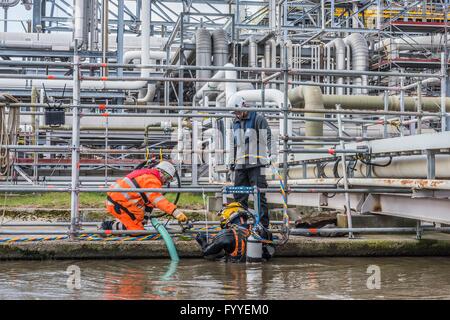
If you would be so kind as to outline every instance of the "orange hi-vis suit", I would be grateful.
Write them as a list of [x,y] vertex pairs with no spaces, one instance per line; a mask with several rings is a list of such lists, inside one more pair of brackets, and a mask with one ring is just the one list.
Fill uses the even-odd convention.
[[[176,205],[167,200],[161,193],[157,192],[108,192],[106,204],[108,211],[115,217],[120,220],[127,230],[144,230],[143,221],[146,207],[157,208],[170,215],[175,211]],[[161,188],[162,184],[160,176],[160,172],[156,169],[140,169],[132,172],[124,178],[118,180],[112,185],[110,189],[149,188]]]

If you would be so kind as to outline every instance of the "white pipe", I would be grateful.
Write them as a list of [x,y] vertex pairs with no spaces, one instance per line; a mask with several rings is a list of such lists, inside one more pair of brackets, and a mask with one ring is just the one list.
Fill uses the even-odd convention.
[[[288,61],[287,62],[288,68],[292,68],[293,66],[293,44],[291,40],[287,40],[285,44],[287,48],[287,57]],[[291,83],[293,79],[292,75],[290,73],[288,76],[288,83]],[[292,84],[288,84],[288,89],[290,89],[292,88]]]
[[[49,80],[35,79],[31,80],[17,79],[0,79],[0,86],[2,89],[25,88],[31,89],[34,86],[41,89],[44,85],[47,88],[58,89],[62,89],[66,86],[67,89],[73,89],[73,81],[69,80]],[[81,81],[81,89],[88,90],[137,90],[142,88],[146,86],[147,82],[145,81],[128,81],[124,82],[116,81]]]
[[[33,33],[11,32],[0,32],[0,47],[5,48],[16,48],[39,49],[58,50],[67,51],[73,49],[73,41],[72,36],[67,33]],[[124,40],[124,48],[126,51],[135,50],[141,50],[141,37],[125,35]],[[150,37],[149,40],[151,48],[156,51],[161,50],[161,48],[166,42],[168,38],[154,37]],[[117,47],[116,35],[109,35],[109,45],[110,50],[115,50]]]
[[[133,60],[138,59],[142,60],[142,51],[140,50],[134,50],[132,51],[128,51],[124,53],[123,64],[128,64],[132,63]],[[159,51],[151,50],[149,53],[149,58],[155,60],[166,60],[166,55],[168,54],[164,51]],[[170,55],[173,56],[173,54]]]
[[[198,90],[197,91],[195,98],[198,99],[202,99],[203,95],[203,92],[206,90],[217,90],[219,86],[220,83],[218,82],[208,82],[204,85]],[[224,70],[220,70],[210,79],[223,79],[225,76],[225,72]]]
[[[303,100],[304,102],[305,109],[318,110],[325,109],[324,105],[323,96],[320,87],[314,86],[299,86],[289,91],[289,99],[291,102],[297,99]],[[305,126],[305,136],[323,136],[323,122],[319,121],[306,121]],[[324,114],[305,113],[305,117],[324,117]]]
[[266,41],[265,46],[264,64],[265,69],[266,68],[270,68],[271,66],[271,45],[269,41]]
[[74,7],[73,5],[74,15],[73,13],[74,18],[73,23],[74,27],[73,38],[80,41],[80,43],[85,40],[84,39],[84,35],[85,17],[85,4],[84,6],[85,1],[83,0],[74,0]]
[[[232,123],[232,119],[226,117],[225,122],[225,164],[230,164],[234,162],[233,155],[233,138]],[[225,104],[227,107],[231,97],[236,93],[237,89],[236,82],[225,82]],[[237,79],[237,71],[233,70],[225,70],[225,79]],[[229,63],[224,66],[227,67],[234,67],[234,64]]]
[[[430,36],[416,36],[403,38],[399,38],[385,39],[375,44],[375,50],[383,50],[387,49],[388,53],[397,50],[425,49],[441,49],[445,44],[445,34],[435,34]],[[450,48],[450,42],[446,45]],[[450,40],[450,34],[447,39]]]
[[[343,39],[344,43],[350,46],[352,54],[352,70],[359,71],[367,71],[368,67],[369,51],[367,43],[363,35],[358,33],[354,33]],[[360,85],[367,86],[368,81],[367,75],[355,78],[354,85]],[[354,89],[353,92],[355,94],[367,93],[367,89]]]
[[[409,188],[417,190],[425,189],[434,190],[450,190],[450,180],[411,179],[391,179],[369,178],[348,178],[348,183],[353,186],[381,187],[379,188],[388,187]],[[322,178],[318,179],[301,179],[289,180],[289,185],[293,186],[298,185],[334,185],[343,186],[343,179],[337,178]]]
[[[199,28],[196,32],[196,66],[211,66],[212,52],[212,41],[210,32],[205,28]],[[211,70],[196,70],[196,78],[210,78],[212,73]],[[203,86],[203,82],[196,82],[196,89],[199,90]]]
[[[142,1],[141,16],[141,20],[142,22],[141,26],[142,30],[141,35],[141,64],[147,65],[150,64],[150,34],[151,12],[151,1]],[[138,99],[138,103],[143,104],[153,100],[156,89],[155,84],[147,84],[147,91],[144,96]],[[150,75],[151,69],[147,68],[141,68],[141,76],[147,79]]]
[[[393,158],[391,164],[386,167],[373,166],[372,178],[406,178],[427,179],[427,160],[426,155],[420,155],[418,156],[401,156]],[[450,178],[450,156],[438,154],[435,157],[436,179],[445,179]],[[354,177],[357,178],[365,178],[367,174],[367,166],[359,161],[356,167],[355,166]],[[292,167],[289,171],[289,177],[292,179],[298,179],[303,178],[303,167]],[[334,163],[329,163],[322,169],[326,177],[334,177],[333,169],[334,167]],[[316,166],[309,166],[307,170],[307,177],[317,177],[317,171]],[[389,158],[382,158],[378,159],[372,159],[371,162],[381,165],[388,163]],[[338,166],[338,173],[341,178],[343,173],[341,166]]]
[[[345,70],[346,68],[346,46],[344,42],[341,38],[336,38],[336,39],[326,44],[327,52],[327,59],[329,59],[330,51],[334,46],[335,49],[335,56],[336,70]],[[342,87],[338,87],[335,92],[339,95],[343,95],[344,93],[344,88]],[[340,85],[344,84],[344,80],[342,76],[338,76],[340,77],[337,77],[337,84],[341,84]]]
[[248,39],[249,46],[248,55],[248,66],[251,67],[257,67],[257,52],[258,47],[256,43],[256,42],[252,36],[251,35]]
[[212,41],[212,46],[213,66],[221,66],[225,65],[228,61],[228,40],[226,31],[220,28],[213,31],[211,35]]

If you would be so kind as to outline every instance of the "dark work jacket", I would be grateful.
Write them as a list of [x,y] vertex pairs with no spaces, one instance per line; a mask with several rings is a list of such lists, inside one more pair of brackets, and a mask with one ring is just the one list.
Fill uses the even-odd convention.
[[[253,111],[254,112],[249,112],[245,118],[241,120],[236,118],[233,123],[234,153],[233,160],[236,170],[265,166],[269,163],[268,158],[272,152],[272,137],[271,130],[265,117]],[[261,157],[255,157],[256,155]]]

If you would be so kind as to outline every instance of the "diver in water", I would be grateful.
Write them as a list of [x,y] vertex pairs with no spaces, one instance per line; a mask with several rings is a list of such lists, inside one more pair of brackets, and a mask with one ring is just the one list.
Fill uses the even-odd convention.
[[[219,212],[220,218],[220,225],[222,229],[215,237],[209,240],[204,232],[197,234],[196,239],[202,249],[203,255],[206,259],[215,260],[219,260],[224,259],[225,261],[238,262],[245,262],[246,258],[248,239],[252,233],[251,229],[254,216],[250,212],[238,202],[234,202],[227,205],[223,210]],[[265,243],[263,246],[263,253],[262,258],[266,260],[270,259],[274,252],[273,246]],[[256,229],[257,234],[264,239],[272,240],[272,234],[266,229],[260,225]]]

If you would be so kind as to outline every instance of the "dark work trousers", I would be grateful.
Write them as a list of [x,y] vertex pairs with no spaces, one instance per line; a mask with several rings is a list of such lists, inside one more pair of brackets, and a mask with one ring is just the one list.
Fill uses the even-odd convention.
[[[262,167],[253,167],[255,168],[239,169],[235,169],[235,179],[234,186],[248,186],[252,187],[256,185],[259,188],[267,188],[268,186],[265,175],[261,174]],[[260,222],[264,227],[268,228],[269,224],[269,220],[267,200],[265,194],[266,193],[260,193]],[[248,202],[249,194],[234,194],[234,199],[239,202],[243,205],[248,207]]]

